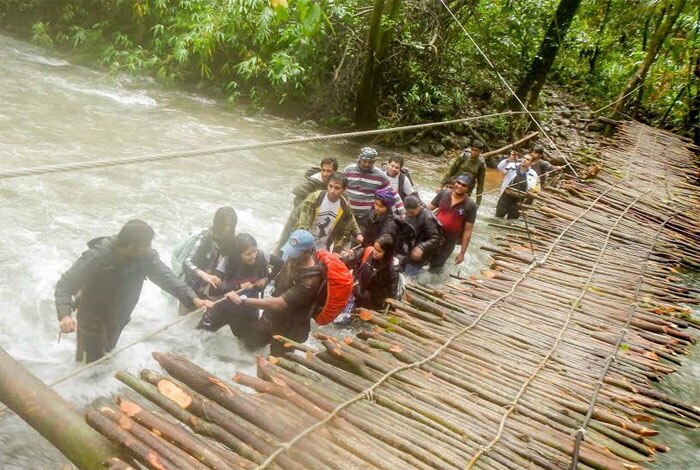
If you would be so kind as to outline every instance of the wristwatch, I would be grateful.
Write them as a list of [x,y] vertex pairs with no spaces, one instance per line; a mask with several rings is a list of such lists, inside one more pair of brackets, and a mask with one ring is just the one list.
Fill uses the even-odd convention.
[[248,296],[246,295],[242,295],[240,296],[241,302],[240,306],[245,306],[246,302],[247,304]]

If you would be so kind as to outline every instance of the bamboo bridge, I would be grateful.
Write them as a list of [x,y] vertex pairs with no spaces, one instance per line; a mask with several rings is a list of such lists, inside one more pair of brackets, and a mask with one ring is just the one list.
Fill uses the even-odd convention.
[[476,276],[456,277],[439,288],[413,284],[401,301],[392,301],[385,312],[360,311],[366,326],[356,337],[334,338],[322,330],[315,332],[316,348],[283,340],[292,351],[283,357],[259,358],[257,378],[240,373],[231,380],[216,377],[176,353],[153,353],[164,371],[118,372],[115,377],[129,387],[115,397],[99,399],[85,410],[85,420],[129,457],[111,460],[108,468],[201,469],[392,469],[537,468],[626,469],[643,468],[668,447],[656,439],[655,420],[667,420],[693,428],[700,428],[700,408],[657,391],[652,384],[675,371],[697,337],[698,322],[690,316],[688,305],[700,303],[698,291],[684,285],[679,269],[700,267],[698,168],[690,145],[677,136],[639,124],[624,123],[593,159],[603,170],[589,180],[566,178],[538,195],[527,212],[528,229],[520,225],[504,226],[504,234],[485,249],[492,253],[491,265]]

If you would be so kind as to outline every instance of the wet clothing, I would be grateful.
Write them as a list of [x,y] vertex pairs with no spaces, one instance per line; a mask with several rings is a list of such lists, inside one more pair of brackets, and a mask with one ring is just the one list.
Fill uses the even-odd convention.
[[442,226],[444,234],[446,239],[460,239],[463,232],[465,223],[475,223],[477,208],[473,200],[468,197],[456,204],[452,206],[452,196],[453,190],[441,190],[435,197],[431,203],[437,210],[435,216]]
[[378,217],[373,208],[370,210],[366,228],[363,233],[363,239],[362,246],[365,247],[372,246],[377,239],[381,236],[387,234],[391,235],[394,240],[395,244],[399,242],[397,239],[398,227],[393,215],[389,211]]
[[[246,336],[250,330],[253,323],[258,320],[259,316],[258,309],[235,304],[227,298],[218,303],[212,308],[205,311],[200,320],[196,328],[211,331],[216,331],[227,324],[231,331],[236,337],[241,338]],[[259,290],[254,288],[241,292],[240,295],[246,295],[250,298],[259,298]]]
[[499,163],[498,168],[501,172],[505,173],[504,181],[501,187],[501,194],[497,203],[495,216],[499,218],[504,217],[511,219],[517,219],[520,215],[520,204],[522,200],[521,196],[510,191],[510,189],[525,193],[539,188],[539,178],[536,172],[532,168],[522,171],[519,163],[504,160]]
[[[309,194],[302,204],[293,210],[284,229],[278,245],[278,250],[284,245],[292,231],[300,229],[309,231],[313,234],[312,227],[318,222],[321,206],[328,191],[323,190]],[[341,195],[340,202],[340,207],[336,214],[335,220],[332,227],[327,235],[325,249],[339,252],[349,244],[361,232],[346,198]]]
[[327,296],[326,287],[326,269],[324,264],[317,261],[314,266],[307,268],[295,268],[289,260],[283,267],[276,281],[273,297],[282,297],[287,304],[287,308],[280,310],[265,310],[261,317],[251,325],[250,330],[244,339],[245,345],[251,349],[257,349],[271,342],[271,355],[278,355],[284,352],[283,346],[271,338],[275,335],[282,335],[295,341],[302,342],[307,341],[310,330],[310,320],[322,310],[324,302]]
[[[283,262],[280,257],[273,255],[268,255],[261,250],[257,250],[255,261],[252,265],[248,265],[238,260],[233,260],[228,258],[224,258],[215,271],[216,276],[223,280],[220,287],[215,289],[210,289],[213,295],[220,296],[232,291],[236,291],[241,289],[241,285],[247,282],[254,284],[264,278],[268,282],[276,276],[282,268]],[[255,287],[245,295],[257,297],[263,292],[259,289]]]
[[[500,193],[503,194],[506,188],[510,186],[516,175],[521,172],[519,162],[510,162],[507,160],[502,160],[497,167],[498,170],[505,174],[504,179],[500,189]],[[526,185],[520,187],[524,189],[523,192],[537,191],[539,188],[539,178],[537,173],[531,168],[530,168],[523,173],[526,181]]]
[[468,197],[464,200],[452,206],[452,190],[444,190],[437,194],[431,203],[437,209],[436,218],[441,224],[443,228],[444,239],[442,244],[430,260],[430,269],[438,269],[442,267],[454,250],[454,247],[461,241],[464,230],[465,224],[475,222],[477,210],[476,204]]
[[416,238],[415,242],[411,248],[418,247],[424,251],[423,259],[429,259],[430,254],[439,248],[442,236],[441,235],[442,228],[439,222],[433,213],[425,207],[421,207],[421,211],[415,217],[407,216],[406,220],[413,228],[416,234]]
[[305,181],[297,186],[292,191],[294,198],[293,204],[295,208],[305,200],[307,196],[313,192],[327,189],[327,183],[322,182],[321,172],[319,167],[314,167],[306,171]]
[[383,259],[376,261],[372,255],[374,248],[370,246],[362,250],[356,250],[354,258],[346,262],[349,268],[353,269],[356,282],[353,288],[353,294],[355,301],[355,306],[371,309],[382,309],[386,298],[397,298],[399,283],[399,262],[394,257],[389,264]]
[[[497,203],[495,217],[501,218],[505,217],[509,219],[518,219],[520,215],[520,207],[519,205],[522,200],[521,196],[511,193],[507,188],[500,196]],[[516,171],[515,175],[510,181],[508,188],[524,192],[527,190],[527,174]]]
[[[369,212],[373,205],[376,191],[390,186],[389,180],[384,172],[374,166],[369,172],[364,172],[360,170],[358,163],[354,163],[345,167],[344,172],[348,180],[348,184],[346,193],[351,208],[361,229],[363,229],[369,215]],[[401,217],[405,212],[402,200],[397,193],[395,199],[394,212]]]
[[[484,188],[486,169],[486,163],[482,157],[473,158],[469,155],[460,155],[455,160],[443,177],[442,183],[444,186],[449,178],[467,174],[471,175],[476,184],[476,206],[480,205]],[[470,185],[467,195],[471,197],[475,185]]]
[[208,284],[196,275],[197,270],[202,270],[209,274],[213,274],[221,258],[220,250],[218,244],[213,240],[212,227],[201,232],[197,237],[190,253],[183,262],[183,271],[185,275],[185,281],[199,296],[203,295]]
[[76,352],[76,360],[90,362],[100,358],[115,347],[122,330],[130,320],[130,316],[140,296],[144,280],[148,278],[162,289],[174,296],[190,309],[194,308],[193,300],[197,297],[194,291],[174,274],[160,259],[155,250],[138,259],[123,261],[117,260],[116,245],[116,236],[93,239],[88,244],[88,250],[62,275],[55,288],[55,301],[58,320],[69,315],[76,306],[74,299],[80,292],[77,308],[78,336],[78,348]]
[[541,188],[544,187],[546,180],[548,174],[556,169],[556,167],[546,160],[541,159],[536,162],[530,165],[530,169],[536,172],[539,178]]
[[[283,263],[280,257],[272,255],[268,256],[261,250],[257,250],[255,261],[252,265],[243,264],[240,260],[234,262],[227,258],[217,268],[215,274],[223,281],[221,287],[209,291],[214,295],[223,295],[228,292],[240,290],[242,284],[247,282],[254,284],[263,279],[267,282],[279,273]],[[211,331],[216,331],[227,324],[235,336],[241,338],[246,336],[250,330],[252,325],[259,317],[258,309],[241,305],[237,305],[228,299],[225,299],[204,313],[196,328]],[[264,289],[254,286],[239,293],[250,298],[262,298]]]

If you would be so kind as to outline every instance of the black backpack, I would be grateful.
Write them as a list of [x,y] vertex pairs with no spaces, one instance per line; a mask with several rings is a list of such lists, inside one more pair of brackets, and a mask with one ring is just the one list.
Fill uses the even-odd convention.
[[415,230],[407,221],[401,218],[394,216],[393,219],[397,226],[397,236],[398,240],[395,241],[395,254],[401,256],[407,256],[414,245],[417,237]]
[[[402,200],[410,194],[405,194],[404,187],[404,182],[407,177],[409,181],[415,190],[415,185],[412,179],[412,177],[409,169],[405,167],[402,167],[399,174],[398,185],[398,189],[399,195]],[[386,168],[388,167],[388,163],[383,163],[381,167],[382,171],[386,172]]]

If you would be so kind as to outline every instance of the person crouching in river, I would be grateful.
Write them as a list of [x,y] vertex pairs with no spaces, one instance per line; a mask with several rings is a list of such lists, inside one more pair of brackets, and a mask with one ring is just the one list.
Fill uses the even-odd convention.
[[[123,328],[129,323],[131,314],[139,299],[144,280],[149,279],[191,309],[214,306],[211,301],[198,298],[194,291],[171,271],[160,259],[157,252],[150,246],[156,233],[146,222],[139,220],[130,220],[121,229],[118,235],[93,239],[88,244],[88,250],[62,275],[55,288],[55,303],[61,333],[77,332],[76,361],[93,362],[115,348]],[[77,304],[77,321],[70,315],[76,307],[75,297],[79,297]]]
[[245,345],[250,349],[256,349],[271,343],[271,355],[279,355],[286,351],[282,344],[272,341],[274,335],[281,335],[301,343],[307,340],[310,329],[310,321],[323,307],[323,300],[326,299],[325,268],[315,257],[314,238],[312,234],[304,230],[293,231],[282,249],[282,258],[285,262],[279,275],[276,280],[272,296],[267,298],[250,298],[232,291],[225,295],[233,304],[264,310],[261,318],[254,322],[244,340]]
[[215,270],[222,257],[220,246],[226,238],[234,237],[237,223],[237,215],[234,209],[228,205],[220,208],[216,211],[211,227],[202,231],[198,236],[189,254],[182,263],[183,270],[187,284],[200,296],[205,295],[209,289],[218,288],[222,280],[215,274]]
[[349,268],[353,269],[356,281],[353,288],[354,306],[372,309],[382,309],[387,298],[397,298],[399,285],[399,264],[394,255],[395,242],[391,235],[385,234],[377,238],[373,245],[355,251],[355,258],[345,261]]
[[[222,296],[229,292],[234,291],[249,298],[261,298],[267,283],[275,277],[280,270],[283,263],[281,259],[273,255],[266,255],[263,251],[258,249],[256,239],[246,233],[241,233],[230,239],[224,240],[221,247],[221,254],[225,256],[224,262],[220,264],[215,273],[217,277],[223,280],[219,287],[210,289],[210,296]],[[243,337],[249,331],[251,326],[258,318],[258,309],[247,306],[237,305],[227,298],[204,313],[196,329],[215,331],[228,324],[232,332],[237,337]]]

